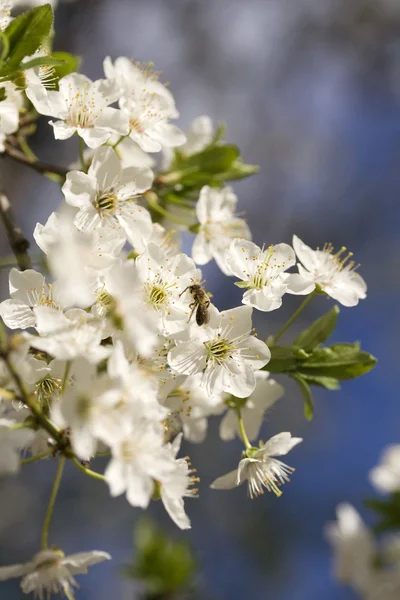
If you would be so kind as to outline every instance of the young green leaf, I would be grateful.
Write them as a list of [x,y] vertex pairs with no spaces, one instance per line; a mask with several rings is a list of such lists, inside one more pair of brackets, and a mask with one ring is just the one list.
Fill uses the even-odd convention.
[[294,340],[293,345],[301,348],[306,351],[312,350],[327,340],[335,329],[336,324],[339,312],[339,307],[336,305],[324,315],[316,320]]
[[[31,56],[36,52],[49,34],[53,21],[53,12],[50,4],[46,4],[27,11],[12,20],[4,32],[9,44],[8,57],[5,66],[7,73],[12,69],[16,70],[24,58]],[[2,68],[0,75],[4,73]]]
[[296,373],[292,373],[290,376],[296,381],[299,387],[303,397],[304,405],[304,414],[307,420],[312,420],[313,416],[314,407],[311,389],[308,384],[305,380],[300,374]]
[[358,343],[351,344],[341,343],[330,347],[318,348],[313,351],[310,357],[299,365],[298,369],[303,375],[320,376],[332,378],[336,379],[340,381],[356,378],[370,371],[375,365],[377,361],[375,357],[368,353],[361,350]]

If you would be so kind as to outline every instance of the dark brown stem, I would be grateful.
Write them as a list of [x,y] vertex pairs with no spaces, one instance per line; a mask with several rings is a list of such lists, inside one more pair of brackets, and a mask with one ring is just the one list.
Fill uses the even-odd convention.
[[20,270],[23,271],[32,267],[31,260],[28,253],[29,245],[29,241],[24,236],[20,227],[17,226],[12,212],[10,203],[6,196],[0,193],[0,215],[3,221],[7,234],[10,246],[16,258]]
[[5,151],[8,156],[14,160],[29,167],[38,172],[43,174],[50,173],[57,175],[64,179],[65,179],[68,172],[66,168],[39,160],[33,160],[29,158],[22,152],[9,144],[5,144]]

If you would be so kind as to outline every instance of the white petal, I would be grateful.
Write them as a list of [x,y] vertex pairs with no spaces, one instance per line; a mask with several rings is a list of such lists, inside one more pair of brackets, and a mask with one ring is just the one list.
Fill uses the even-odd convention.
[[271,438],[267,442],[258,452],[255,456],[258,456],[258,454],[268,456],[280,456],[285,455],[294,447],[298,444],[303,441],[302,438],[296,438],[291,436],[290,432],[283,432],[276,435]]
[[206,239],[204,233],[200,232],[195,238],[192,248],[192,257],[196,264],[203,265],[208,263],[212,258],[212,253],[211,248]]
[[109,131],[99,127],[84,128],[78,127],[77,131],[80,136],[85,141],[86,145],[90,148],[95,149],[107,142],[111,135]]
[[247,280],[249,277],[249,265],[251,269],[252,262],[257,258],[261,251],[260,247],[252,242],[245,239],[240,239],[238,238],[233,240],[229,248],[226,252],[225,258],[225,262],[232,274],[243,280]]
[[228,490],[237,487],[237,469],[228,473],[218,478],[209,486],[213,489],[224,490]]
[[311,293],[315,288],[315,283],[303,278],[300,274],[293,273],[284,275],[284,280],[288,287],[286,291],[291,294],[300,295],[306,295]]
[[310,271],[313,270],[315,259],[315,251],[305,244],[301,239],[294,235],[292,240],[293,246],[297,256],[306,269]]
[[62,191],[68,204],[79,208],[91,206],[95,199],[96,193],[96,180],[89,174],[84,173],[80,171],[72,171],[67,174],[66,180],[62,188]]
[[168,363],[173,370],[183,374],[192,375],[200,372],[204,370],[206,366],[206,351],[203,344],[198,344],[193,341],[188,342],[183,342],[179,344],[168,353]]
[[110,488],[110,493],[113,497],[121,495],[126,489],[126,484],[125,480],[126,474],[126,469],[122,462],[116,459],[112,459],[109,463],[104,474],[105,479]]
[[161,490],[161,497],[165,508],[171,518],[178,527],[183,530],[190,529],[191,527],[190,520],[188,516],[186,515],[184,507],[184,502],[182,498],[173,499],[162,493]]
[[29,570],[31,565],[28,563],[26,564],[19,564],[8,566],[0,567],[0,581],[4,581],[8,579],[20,577],[26,574]]
[[67,556],[62,560],[62,564],[68,566],[70,571],[73,575],[80,574],[86,574],[89,567],[104,561],[105,560],[109,560],[112,558],[108,553],[100,551],[91,551],[89,552],[77,553]]
[[31,308],[21,301],[12,299],[8,299],[0,303],[0,315],[7,327],[11,329],[24,329],[35,326],[36,322],[36,318]]
[[51,121],[48,123],[53,126],[54,135],[56,140],[65,140],[70,138],[75,134],[76,128],[71,126],[67,124],[63,121],[60,120],[55,122]]
[[253,336],[249,336],[238,346],[243,349],[241,355],[252,368],[254,370],[258,370],[265,366],[269,362],[271,358],[271,353],[267,345],[261,340]]

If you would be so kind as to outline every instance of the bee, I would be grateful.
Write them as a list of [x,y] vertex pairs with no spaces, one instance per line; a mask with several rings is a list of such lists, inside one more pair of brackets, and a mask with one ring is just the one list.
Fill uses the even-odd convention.
[[195,310],[196,310],[196,322],[198,326],[201,326],[208,323],[210,318],[209,314],[208,309],[210,305],[210,301],[209,296],[203,286],[199,283],[194,283],[186,287],[180,295],[181,297],[188,289],[191,294],[193,298],[193,302],[189,306],[191,312],[189,317],[188,322],[190,321]]

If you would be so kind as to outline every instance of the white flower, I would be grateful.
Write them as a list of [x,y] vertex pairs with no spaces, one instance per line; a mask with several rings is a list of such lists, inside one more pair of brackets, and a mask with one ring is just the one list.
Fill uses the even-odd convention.
[[70,309],[64,314],[52,308],[43,306],[34,309],[38,329],[40,336],[25,335],[32,347],[45,352],[61,360],[68,360],[84,356],[94,365],[109,355],[110,350],[100,345],[103,338],[105,323],[81,309]]
[[149,68],[141,68],[124,57],[116,58],[114,65],[108,56],[104,62],[104,69],[106,77],[112,82],[116,82],[120,90],[119,106],[128,120],[130,129],[129,136],[146,152],[158,152],[164,147],[174,147],[179,146],[185,142],[186,138],[182,131],[167,121],[179,117],[172,94],[158,80],[155,73]]
[[318,285],[326,294],[342,304],[349,307],[357,305],[360,299],[366,298],[367,287],[363,278],[356,272],[356,268],[353,261],[348,262],[353,253],[348,253],[344,258],[340,258],[346,250],[343,246],[339,251],[334,254],[332,244],[327,244],[321,249],[313,250],[301,241],[297,236],[293,236],[293,246],[298,258],[302,264],[298,264],[299,273],[305,279]]
[[121,340],[116,339],[112,353],[108,361],[107,370],[109,377],[118,382],[120,389],[118,402],[119,410],[123,414],[123,418],[138,418],[145,417],[160,423],[167,415],[167,411],[158,401],[157,393],[158,395],[159,382],[154,372],[150,372],[143,367],[143,359],[139,359],[137,355],[128,360],[126,352]]
[[93,231],[98,229],[119,231],[122,237],[127,240],[139,251],[143,250],[152,233],[152,222],[149,212],[135,201],[139,194],[147,190],[151,187],[153,179],[153,172],[147,167],[136,168],[131,167],[122,170],[121,163],[112,147],[101,147],[96,150],[91,165],[87,174],[80,171],[69,172],[63,187],[63,192],[67,203],[79,209],[74,221],[77,228],[83,231]]
[[76,385],[67,388],[65,392],[53,409],[52,418],[59,426],[71,428],[71,442],[74,452],[83,460],[89,460],[95,455],[98,440],[105,442],[118,439],[124,416],[118,409],[122,394],[117,381],[113,381],[105,374],[96,377],[95,368],[83,358],[80,358],[82,366],[86,368]]
[[[186,142],[179,147],[179,153],[189,156],[200,152],[206,148],[212,142],[214,134],[214,130],[212,121],[210,117],[205,115],[194,118],[186,132]],[[173,159],[173,151],[169,148],[163,148],[163,169],[168,170]]]
[[194,282],[199,280],[201,276],[192,259],[185,254],[181,253],[171,256],[161,248],[150,242],[145,252],[136,259],[136,266],[138,274],[143,286],[143,299],[144,305],[158,323],[159,331],[169,335],[185,329],[188,325],[188,321],[192,299],[190,294],[183,294],[186,288]]
[[55,309],[59,308],[57,293],[57,286],[50,284],[46,284],[44,276],[40,273],[34,270],[30,269],[20,272],[15,268],[11,268],[9,276],[9,289],[11,298],[0,303],[0,315],[9,329],[24,329],[37,326],[37,321],[33,309],[40,306],[44,306],[51,307]]
[[[5,99],[0,102],[0,153],[5,151],[4,142],[7,136],[17,131],[19,126],[19,113],[24,104],[22,92],[11,82],[0,83],[0,91],[5,90]],[[0,22],[1,20],[1,4],[0,6]]]
[[238,287],[248,288],[244,294],[242,302],[263,311],[270,311],[278,309],[282,303],[282,297],[285,293],[298,294],[308,294],[314,290],[315,285],[308,280],[304,279],[298,274],[289,274],[284,272],[295,264],[295,254],[290,245],[282,243],[262,249],[250,241],[242,239],[234,239],[225,254],[225,263],[231,273],[241,279],[243,283],[237,283]]
[[199,224],[199,230],[192,247],[192,257],[196,263],[202,265],[208,263],[213,257],[222,271],[225,275],[232,275],[225,262],[225,253],[234,238],[251,239],[251,234],[245,220],[237,217],[235,213],[237,197],[229,186],[221,190],[205,186],[201,189],[199,199],[196,206],[196,213]]
[[183,381],[176,380],[176,386],[168,395],[165,400],[165,406],[170,409],[168,418],[164,423],[167,430],[167,434],[171,436],[182,430],[184,437],[192,443],[199,443],[203,442],[206,436],[208,422],[207,417],[220,414],[225,408],[220,394],[218,395],[209,396],[206,390],[200,386],[202,375],[200,372],[199,374],[187,377],[179,376],[185,380]]
[[281,496],[280,486],[289,481],[289,476],[295,470],[274,457],[287,454],[291,449],[302,441],[302,438],[293,438],[289,432],[284,432],[274,436],[265,444],[258,449],[251,449],[251,457],[246,457],[241,460],[239,464],[238,469],[216,479],[211,486],[214,489],[231,489],[241,484],[247,480],[249,494],[252,499],[264,493],[264,487],[270,492],[274,492],[277,496]]
[[253,391],[256,385],[255,372],[267,364],[270,359],[270,352],[265,343],[251,335],[252,308],[244,306],[219,313],[214,307],[210,307],[210,323],[201,327],[193,326],[190,331],[190,340],[178,343],[169,353],[168,361],[172,369],[179,373],[190,375],[198,373],[203,373],[201,384],[206,389],[209,396],[217,395],[224,391],[239,397],[248,397]]
[[[254,392],[246,399],[244,404],[241,408],[241,414],[248,439],[252,441],[258,438],[260,430],[266,410],[273,406],[278,399],[281,398],[284,392],[284,388],[274,380],[269,378],[269,373],[265,371],[259,371],[255,373],[256,379],[256,386]],[[229,409],[221,421],[220,426],[220,437],[225,441],[233,439],[237,435],[241,440],[241,435],[238,420],[237,411],[234,409]]]
[[174,467],[172,471],[159,482],[161,499],[168,514],[180,529],[188,529],[191,527],[189,519],[185,512],[183,497],[193,497],[197,495],[198,491],[194,486],[200,479],[193,474],[197,471],[191,468],[187,458],[176,458],[178,452],[182,441],[182,436],[180,433],[168,447],[170,451]]
[[128,118],[119,110],[108,106],[116,100],[116,91],[104,80],[98,80],[94,82],[82,74],[72,73],[59,80],[59,91],[49,91],[39,85],[26,90],[27,95],[39,113],[57,118],[56,122],[49,121],[53,127],[55,138],[63,140],[70,138],[76,131],[83,139],[90,148],[96,148],[106,142],[112,134],[126,135],[129,130]]
[[[117,261],[125,241],[115,229],[100,229],[90,232],[83,232],[78,230],[73,223],[72,207],[58,213],[52,213],[45,225],[37,224],[34,231],[34,238],[39,247],[46,253],[49,266],[53,275],[57,280],[57,289],[58,299],[65,305],[74,305],[82,308],[86,308],[94,303],[96,296],[96,291],[99,287],[102,275],[108,271]],[[68,262],[68,269],[64,268]]]
[[390,493],[400,491],[400,444],[395,444],[387,447],[381,456],[381,460],[379,465],[372,469],[369,476],[371,483],[375,486],[377,490],[383,493]]
[[325,534],[327,539],[333,547],[335,555],[335,575],[338,580],[344,583],[350,583],[356,587],[359,591],[364,591],[367,589],[371,579],[371,573],[376,552],[372,534],[364,523],[357,511],[348,503],[338,504],[337,511],[337,521],[332,523],[328,523],[325,529]]
[[25,446],[33,439],[35,434],[32,430],[26,428],[12,429],[16,422],[8,419],[0,419],[0,475],[7,474],[14,474],[19,470],[20,462],[20,451]]
[[100,551],[93,551],[74,554],[67,556],[60,550],[47,549],[39,552],[28,562],[24,564],[18,564],[6,567],[0,567],[0,582],[11,578],[22,577],[21,588],[25,594],[33,593],[41,600],[49,599],[53,594],[72,594],[72,587],[77,586],[74,575],[81,574],[86,574],[89,567],[105,560],[110,560],[111,556],[107,553]]
[[110,488],[111,496],[118,496],[126,492],[127,501],[132,505],[146,509],[154,492],[154,481],[161,481],[173,468],[170,453],[163,443],[163,428],[161,424],[143,418],[125,423],[120,438],[111,444],[112,457],[105,472],[105,478]]
[[173,229],[171,230],[166,230],[163,226],[158,223],[153,223],[152,227],[153,227],[151,236],[149,242],[159,247],[165,254],[168,258],[172,257],[176,255],[180,252],[180,245],[179,232]]
[[123,344],[146,358],[150,357],[157,344],[158,324],[154,318],[154,314],[147,310],[143,300],[143,285],[139,278],[137,269],[133,260],[128,260],[123,263],[115,265],[106,275],[103,290],[99,290],[98,304],[111,307],[109,311],[111,324],[118,323]]

